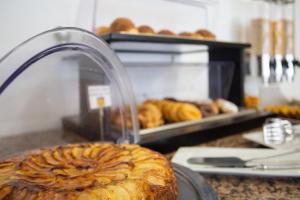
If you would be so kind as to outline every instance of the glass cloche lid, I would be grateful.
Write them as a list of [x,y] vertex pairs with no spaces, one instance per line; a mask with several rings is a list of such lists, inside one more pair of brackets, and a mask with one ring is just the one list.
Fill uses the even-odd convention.
[[54,137],[71,133],[89,140],[104,141],[109,141],[117,143],[137,143],[139,138],[135,99],[127,73],[118,58],[105,42],[87,31],[75,28],[58,28],[42,33],[29,39],[15,48],[0,60],[0,137],[8,137],[29,134],[37,135],[42,134],[49,134]]

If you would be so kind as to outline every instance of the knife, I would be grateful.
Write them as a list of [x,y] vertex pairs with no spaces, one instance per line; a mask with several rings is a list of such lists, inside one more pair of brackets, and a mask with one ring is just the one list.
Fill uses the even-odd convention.
[[270,155],[270,156],[259,157],[246,160],[236,157],[192,157],[187,160],[188,163],[193,164],[200,164],[211,165],[215,167],[225,167],[242,168],[246,168],[267,169],[296,169],[300,168],[300,163],[299,161],[295,162],[296,161],[289,162],[285,161],[277,162],[265,162],[267,159],[280,157],[300,152],[300,148],[296,148],[282,153]]
[[214,167],[235,168],[251,168],[259,170],[272,170],[293,169],[300,169],[300,162],[298,161],[284,161],[284,164],[281,160],[281,162],[277,161],[277,162],[273,161],[263,162],[257,163],[259,162],[250,162],[250,160],[243,160],[237,157],[191,157],[186,161],[190,164],[205,165],[209,165]]

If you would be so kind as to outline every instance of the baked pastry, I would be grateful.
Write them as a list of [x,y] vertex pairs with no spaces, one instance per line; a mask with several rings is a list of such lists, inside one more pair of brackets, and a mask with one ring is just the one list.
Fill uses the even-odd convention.
[[[113,110],[111,111],[112,113],[112,122],[117,128],[122,129],[122,128],[124,125],[123,121],[122,120],[122,116],[120,115],[120,111],[118,110]],[[126,124],[127,128],[131,129],[133,126],[131,115],[127,115],[126,118]],[[130,109],[127,106],[126,111],[127,113],[131,113]]]
[[238,106],[231,102],[223,99],[217,99],[215,102],[216,104],[219,108],[222,113],[237,113],[239,111]]
[[214,34],[211,32],[205,29],[200,29],[196,31],[195,34],[200,38],[215,40],[216,38],[215,34]]
[[195,106],[193,104],[181,102],[174,101],[170,99],[166,99],[164,100],[149,100],[144,103],[146,103],[156,105],[161,111],[165,120],[169,122],[179,122],[193,120],[201,119],[202,118],[202,114],[200,110]]
[[111,31],[114,32],[125,32],[134,33],[138,33],[138,31],[135,27],[134,23],[129,19],[124,17],[120,17],[120,18],[115,19],[112,23],[110,27]]
[[146,25],[141,25],[143,26],[139,26],[138,29],[139,33],[148,34],[155,34],[155,32],[151,27]]
[[254,108],[258,110],[259,109],[260,101],[259,97],[255,96],[245,96],[244,101],[246,107],[249,108]]
[[169,30],[165,29],[161,30],[156,34],[162,35],[166,35],[173,36],[177,35],[175,33]]
[[58,200],[117,200],[122,199],[126,200],[147,199],[173,200],[177,199],[176,180],[169,161],[158,153],[142,147],[135,145],[95,144],[77,144],[73,145],[61,146],[49,149],[43,149],[26,155],[13,158],[12,159],[0,162],[0,199],[45,200],[55,199]]
[[100,26],[102,27],[98,27],[96,30],[96,35],[103,35],[111,32],[111,29],[110,28],[105,26]]
[[284,104],[282,105],[267,105],[265,108],[266,111],[271,112],[283,117],[299,119],[300,117],[300,108],[299,106]]
[[159,108],[155,105],[150,103],[145,103],[138,107],[138,118],[142,129],[143,128],[154,128],[164,124],[162,113]]
[[196,38],[197,38],[197,35],[195,33],[189,32],[182,32],[178,34],[179,36],[183,37]]
[[203,115],[203,117],[208,117],[213,116],[219,114],[220,111],[218,106],[215,102],[211,101],[212,102],[195,102],[194,105],[198,107]]
[[167,100],[177,102],[186,103],[191,104],[198,108],[201,112],[203,118],[219,114],[220,112],[218,105],[213,101],[210,100],[197,102],[198,101],[185,101],[179,100],[172,98],[165,98],[165,100]]

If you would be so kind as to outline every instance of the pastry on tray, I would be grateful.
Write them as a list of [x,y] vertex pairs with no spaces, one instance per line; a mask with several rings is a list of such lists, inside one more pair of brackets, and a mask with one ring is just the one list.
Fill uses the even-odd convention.
[[201,101],[185,101],[179,100],[172,98],[164,98],[167,100],[178,102],[186,103],[191,104],[195,106],[201,111],[203,118],[219,114],[220,112],[220,110],[216,102],[211,100]]
[[202,118],[202,114],[200,110],[195,106],[193,104],[180,102],[164,99],[166,100],[148,100],[143,103],[146,104],[152,104],[156,106],[162,113],[165,120],[169,122],[179,122],[193,120],[201,119]]
[[214,40],[216,39],[216,35],[209,31],[205,29],[200,29],[195,32],[195,33],[198,37],[206,39]]
[[[113,110],[111,111],[112,113],[112,123],[117,127],[121,129],[124,125],[123,121],[122,120],[122,116],[120,114],[119,110]],[[131,116],[129,115],[125,116],[127,117],[126,119],[127,125],[126,123],[127,128],[131,129],[133,127],[132,120]],[[125,108],[127,109],[127,113],[131,113],[130,112],[129,108]]]
[[104,144],[76,144],[38,150],[0,162],[0,199],[44,200],[118,200],[122,199],[131,200],[143,199],[176,200],[177,196],[176,180],[170,163],[165,157],[158,153],[136,145],[126,145]]
[[187,37],[193,37],[194,35],[194,33],[190,32],[182,32],[178,34],[178,36]]
[[138,29],[136,28],[134,24],[130,19],[124,17],[120,17],[116,19],[115,19],[112,23],[110,27],[111,31],[113,32],[117,32],[134,33],[138,33]]
[[219,99],[215,100],[216,103],[222,113],[237,113],[239,110],[238,106],[231,102],[227,100],[223,99]]
[[298,106],[285,104],[283,105],[267,105],[265,108],[266,111],[274,113],[279,115],[280,116],[290,118],[300,119],[300,107]]
[[199,34],[197,34],[190,32],[182,32],[178,34],[178,36],[183,37],[191,38],[196,39],[203,39],[203,37],[198,35]]
[[138,27],[138,29],[139,33],[146,34],[155,34],[155,32],[150,26],[144,25],[142,25]]
[[217,104],[213,101],[209,102],[204,101],[202,102],[196,102],[194,103],[201,111],[203,115],[203,117],[208,117],[216,115],[220,113],[220,110]]
[[158,107],[156,105],[148,103],[146,103],[139,106],[138,111],[138,118],[142,129],[143,128],[153,128],[158,127],[164,124],[164,121],[162,113]]
[[163,29],[161,30],[156,34],[162,35],[173,36],[177,35],[175,33],[170,30],[166,29]]
[[110,27],[102,26],[101,26],[97,28],[96,31],[96,35],[102,35],[110,33],[111,31]]

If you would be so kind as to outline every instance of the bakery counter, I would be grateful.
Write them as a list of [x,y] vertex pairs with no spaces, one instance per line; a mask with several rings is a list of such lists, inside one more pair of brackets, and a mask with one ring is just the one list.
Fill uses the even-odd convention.
[[[284,200],[291,199],[300,199],[300,178],[270,178],[242,176],[218,175],[206,175],[202,174],[205,178],[218,194],[219,198],[223,200],[258,199],[269,199],[267,200],[280,199]],[[224,147],[233,147],[252,148],[263,147],[242,138],[242,134],[238,134],[229,136],[199,145],[197,146]],[[171,158],[172,153],[167,155]]]
[[[217,193],[220,199],[228,200],[237,199],[300,199],[300,179],[294,178],[267,178],[243,176],[215,175],[207,175],[203,174],[204,177]],[[0,139],[0,158],[2,159],[9,155],[37,148],[48,146],[61,145],[71,143],[85,142],[87,141],[71,133],[65,134],[53,131],[55,132],[49,132],[16,136],[12,136]],[[263,147],[248,141],[242,138],[241,134],[236,134],[213,140],[201,144],[195,145],[198,146],[231,147],[245,147],[249,148],[259,147]],[[165,154],[169,158],[171,158],[174,152]]]

